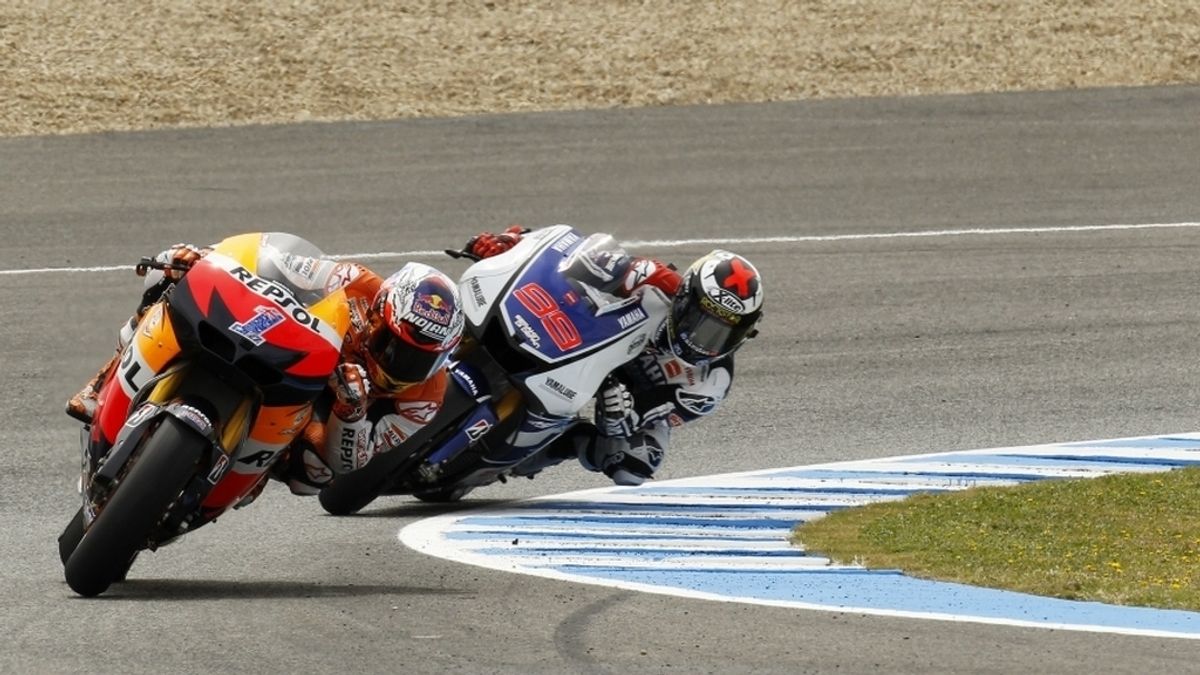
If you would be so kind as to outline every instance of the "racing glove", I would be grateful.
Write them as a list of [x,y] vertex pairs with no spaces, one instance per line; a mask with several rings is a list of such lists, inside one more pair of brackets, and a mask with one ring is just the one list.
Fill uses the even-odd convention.
[[[213,249],[206,247],[199,247],[184,243],[178,243],[154,256],[154,261],[167,265],[166,269],[162,270],[163,276],[173,282],[180,280],[187,271],[201,258]],[[137,276],[146,276],[148,269],[140,264],[136,269]]]
[[474,236],[465,245],[463,251],[479,259],[491,257],[509,250],[521,240],[521,235],[529,230],[519,225],[511,225],[501,233],[496,234],[488,232],[484,232]]
[[604,436],[626,438],[632,436],[639,427],[640,419],[635,407],[633,398],[625,385],[611,377],[596,398],[596,424]]
[[338,365],[330,377],[329,386],[336,397],[331,410],[337,417],[346,422],[355,422],[365,417],[370,391],[370,384],[366,370],[363,366],[351,363],[343,363]]

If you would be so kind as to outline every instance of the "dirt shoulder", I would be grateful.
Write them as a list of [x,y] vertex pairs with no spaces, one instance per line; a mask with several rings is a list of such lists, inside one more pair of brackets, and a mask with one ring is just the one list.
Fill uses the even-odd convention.
[[171,0],[8,0],[0,5],[0,136],[143,128],[457,115],[470,113],[842,97],[1200,82],[1200,4],[1192,0],[1007,0],[1000,2],[899,1],[676,0],[465,1]]

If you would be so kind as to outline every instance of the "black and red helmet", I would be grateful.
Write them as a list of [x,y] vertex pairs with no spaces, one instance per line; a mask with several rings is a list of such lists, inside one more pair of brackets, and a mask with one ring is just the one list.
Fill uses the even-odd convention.
[[715,250],[698,260],[685,272],[673,300],[666,333],[668,346],[678,357],[695,364],[720,358],[731,353],[757,333],[756,326],[762,315],[763,293],[761,278],[756,268],[742,256],[722,250]]
[[461,340],[464,318],[457,286],[448,276],[429,266],[419,263],[409,263],[384,281],[374,299],[372,320],[366,342],[365,365],[373,385],[386,391],[395,391],[426,380],[444,365]]

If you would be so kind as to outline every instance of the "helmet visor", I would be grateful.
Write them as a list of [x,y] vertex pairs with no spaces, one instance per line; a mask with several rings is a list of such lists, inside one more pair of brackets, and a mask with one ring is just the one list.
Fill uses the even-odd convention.
[[676,302],[676,310],[674,314],[674,333],[675,341],[684,353],[677,354],[689,361],[715,359],[725,355],[737,348],[746,338],[754,323],[751,317],[738,315],[718,306],[706,297],[701,297],[696,304],[687,303],[685,292],[682,299]]
[[409,343],[394,334],[385,326],[380,325],[373,331],[368,342],[367,370],[373,384],[388,391],[396,391],[413,384],[425,381],[446,363],[452,351],[431,350]]

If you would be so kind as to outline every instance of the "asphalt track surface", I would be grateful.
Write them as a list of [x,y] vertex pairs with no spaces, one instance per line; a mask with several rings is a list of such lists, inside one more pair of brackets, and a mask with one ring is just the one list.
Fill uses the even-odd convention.
[[[1200,427],[1197,227],[1089,230],[1045,228],[1199,222],[1200,88],[1180,87],[495,116],[457,119],[94,135],[0,140],[0,339],[3,345],[0,522],[3,537],[0,672],[473,672],[528,673],[719,672],[1184,672],[1196,667],[1194,641],[924,621],[692,600],[561,582],[458,565],[403,549],[395,537],[401,527],[438,510],[393,497],[352,518],[325,517],[317,504],[272,488],[259,502],[138,561],[129,580],[95,601],[76,598],[62,581],[54,538],[76,507],[77,428],[60,412],[63,401],[103,362],[139,291],[138,279],[121,271],[7,271],[121,265],[179,240],[206,243],[239,231],[282,228],[309,237],[332,253],[427,251],[456,245],[479,228],[560,222],[611,231],[621,239],[668,240],[639,250],[683,263],[713,247],[680,239],[783,237],[727,245],[756,261],[767,281],[768,325],[739,358],[736,391],[716,417],[676,435],[663,475],[671,478],[901,454],[1191,431]],[[479,491],[466,505],[601,486],[596,475],[561,466],[543,477]],[[1000,228],[1004,232],[848,239],[849,235],[944,231]],[[378,256],[371,262],[384,271],[401,260]]]

